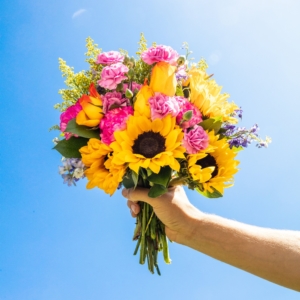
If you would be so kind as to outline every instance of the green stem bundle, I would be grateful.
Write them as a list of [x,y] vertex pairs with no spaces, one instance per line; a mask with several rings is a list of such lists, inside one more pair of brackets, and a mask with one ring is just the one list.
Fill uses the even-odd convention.
[[167,239],[165,234],[164,225],[157,217],[154,212],[152,207],[148,204],[144,202],[140,202],[141,211],[137,217],[137,222],[133,240],[137,240],[137,244],[134,253],[135,256],[140,248],[140,258],[139,260],[140,264],[144,264],[147,259],[147,262],[149,271],[153,274],[155,269],[159,276],[161,274],[157,262],[158,252],[163,251],[164,260],[167,264],[171,264],[171,260],[169,256],[168,244]]

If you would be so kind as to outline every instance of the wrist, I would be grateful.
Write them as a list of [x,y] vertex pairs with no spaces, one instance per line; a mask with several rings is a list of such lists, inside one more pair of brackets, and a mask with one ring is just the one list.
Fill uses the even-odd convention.
[[181,230],[178,232],[177,237],[177,243],[191,247],[193,243],[193,241],[200,233],[201,221],[202,223],[204,219],[206,215],[206,214],[202,212],[195,207],[191,205],[191,207],[186,211],[188,212],[185,220]]

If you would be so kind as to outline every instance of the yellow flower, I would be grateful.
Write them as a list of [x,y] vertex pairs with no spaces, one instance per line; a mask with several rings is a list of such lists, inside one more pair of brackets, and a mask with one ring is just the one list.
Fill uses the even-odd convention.
[[134,104],[134,111],[141,115],[143,115],[149,118],[150,118],[151,114],[150,107],[148,101],[149,98],[155,95],[152,89],[146,84],[144,84],[138,93],[136,97],[136,100]]
[[114,154],[112,162],[116,165],[125,165],[138,174],[140,167],[147,169],[148,168],[153,172],[157,174],[163,166],[169,166],[174,170],[179,171],[180,166],[176,158],[185,158],[184,153],[186,149],[180,145],[183,137],[183,132],[176,124],[176,119],[169,115],[164,118],[152,121],[144,116],[131,116],[127,123],[127,129],[123,131],[116,131],[114,135],[116,140],[109,146],[114,150]]
[[157,92],[162,93],[168,96],[174,96],[176,92],[176,88],[177,84],[175,73],[176,69],[176,67],[169,64],[165,62],[159,62],[153,67],[150,82],[150,86],[154,92]]
[[208,192],[212,193],[216,190],[222,194],[224,193],[224,189],[233,185],[233,175],[238,171],[237,167],[239,163],[238,161],[234,159],[237,153],[230,149],[228,143],[224,138],[219,140],[219,136],[214,134],[214,130],[208,133],[209,137],[209,147],[197,154],[191,155],[188,156],[188,164],[189,172],[193,179],[194,180],[202,184],[204,192],[208,191]]
[[224,122],[237,123],[237,119],[231,116],[235,110],[240,108],[234,103],[229,103],[227,99],[229,98],[229,94],[221,93],[222,87],[217,85],[215,80],[210,79],[206,72],[203,71],[196,68],[192,68],[189,72],[189,80],[184,83],[185,86],[189,84],[190,90],[191,91],[190,98],[191,102],[199,109],[204,116],[211,118],[221,117],[221,121]]
[[84,125],[90,127],[94,127],[98,125],[103,116],[102,111],[102,101],[99,94],[98,94],[94,84],[90,84],[90,95],[83,95],[79,100],[80,105],[81,103],[82,109],[77,115],[76,118],[76,123],[79,125]]
[[88,145],[83,147],[79,150],[82,156],[82,162],[89,168],[84,172],[88,180],[87,189],[97,187],[105,191],[107,194],[112,195],[116,190],[122,180],[126,170],[123,166],[116,166],[112,164],[112,149],[108,146],[97,139],[89,139]]

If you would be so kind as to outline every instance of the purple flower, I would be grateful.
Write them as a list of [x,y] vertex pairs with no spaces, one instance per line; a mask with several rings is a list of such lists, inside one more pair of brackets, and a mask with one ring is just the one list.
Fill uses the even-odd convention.
[[108,65],[114,64],[117,63],[122,63],[124,60],[124,56],[119,53],[120,52],[114,51],[110,51],[108,52],[104,52],[98,55],[96,62],[97,64]]
[[189,77],[187,73],[186,72],[186,65],[183,65],[179,67],[178,68],[175,74],[177,81],[186,81],[188,78]]
[[187,154],[195,154],[202,150],[206,149],[208,146],[208,136],[204,129],[200,126],[199,125],[195,125],[193,129],[189,130],[186,129],[184,132],[183,145],[186,149]]
[[121,93],[119,92],[109,92],[102,96],[103,109],[103,113],[107,114],[106,113],[111,109],[112,106],[114,108],[123,106],[127,106],[130,104],[128,99],[127,98],[123,98]]
[[63,164],[64,165],[59,167],[59,172],[64,180],[64,183],[67,183],[69,187],[70,186],[73,185],[71,184],[76,185],[75,182],[76,182],[80,179],[85,177],[85,176],[84,172],[86,168],[82,162],[81,159],[77,158],[63,158],[62,160]]
[[127,78],[127,77],[123,75],[129,71],[128,67],[121,63],[117,63],[104,67],[101,73],[101,78],[98,82],[99,85],[107,89],[114,90],[117,86],[117,85]]
[[157,62],[162,62],[160,61],[166,62],[172,65],[176,65],[179,54],[174,50],[171,47],[163,45],[158,45],[155,47],[151,47],[147,50],[142,53],[141,56],[142,60],[147,64],[150,65]]
[[241,119],[242,119],[242,115],[243,111],[240,106],[240,109],[235,110],[235,115],[236,115]]
[[157,118],[162,118],[169,114],[171,114],[174,118],[178,115],[180,108],[178,103],[175,98],[176,97],[170,97],[165,95],[161,93],[155,93],[155,95],[154,96],[149,98],[148,102],[150,106],[151,110],[151,116],[152,120],[156,119]]

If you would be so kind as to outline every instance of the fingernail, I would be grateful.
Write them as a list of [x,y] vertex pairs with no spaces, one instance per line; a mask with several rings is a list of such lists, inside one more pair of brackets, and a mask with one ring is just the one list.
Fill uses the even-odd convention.
[[136,214],[137,214],[137,209],[135,205],[131,205],[131,211]]

